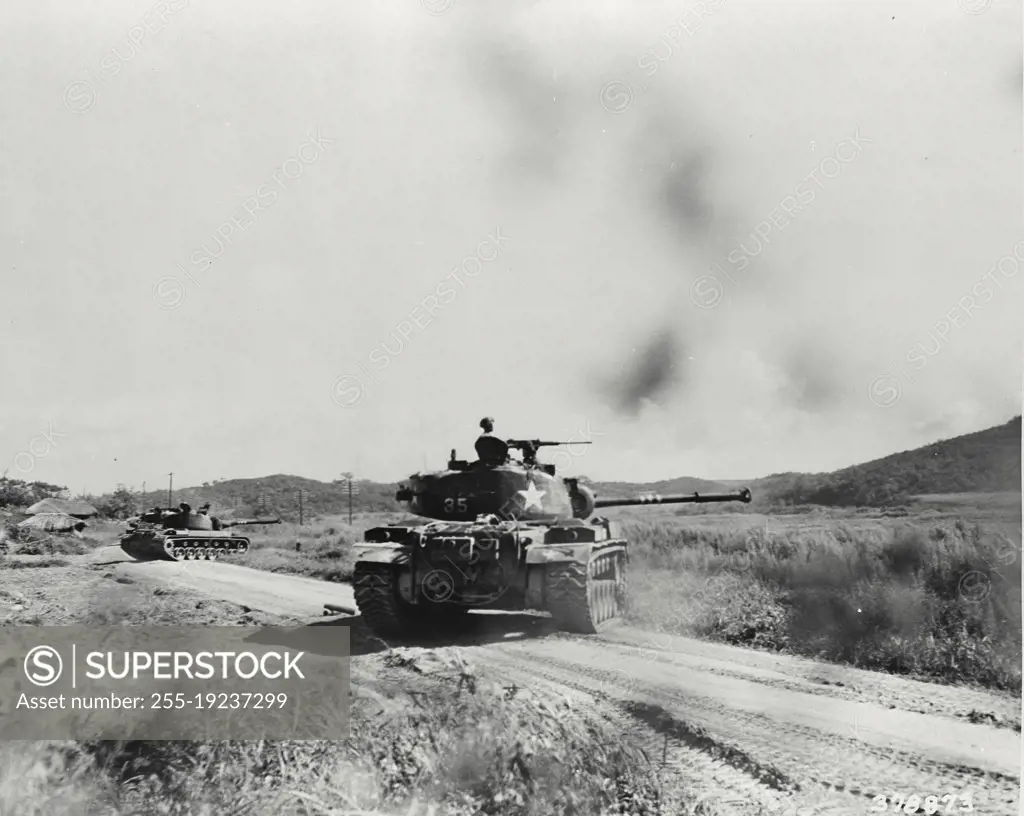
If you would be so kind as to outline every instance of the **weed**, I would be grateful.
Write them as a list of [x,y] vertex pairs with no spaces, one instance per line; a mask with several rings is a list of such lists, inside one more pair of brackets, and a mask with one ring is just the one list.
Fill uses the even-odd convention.
[[[664,789],[655,769],[639,751],[623,745],[617,733],[602,722],[589,720],[564,701],[539,699],[525,693],[509,697],[498,687],[477,683],[410,694],[376,691],[375,698],[354,697],[350,738],[341,741],[95,742],[76,745],[33,743],[26,748],[0,747],[0,812],[24,814],[201,814],[244,813],[259,816],[329,813],[397,814],[404,816],[494,814],[537,816],[552,814],[632,814],[644,816],[693,812],[693,805],[682,792]],[[30,785],[21,778],[30,773]]]
[[645,626],[672,621],[675,632],[778,650],[943,681],[967,681],[1019,692],[1021,687],[1021,573],[1015,558],[1021,547],[996,525],[984,525],[955,518],[934,522],[902,517],[773,520],[773,528],[744,526],[743,516],[728,524],[696,525],[692,517],[624,521],[624,531],[632,543],[632,618]]

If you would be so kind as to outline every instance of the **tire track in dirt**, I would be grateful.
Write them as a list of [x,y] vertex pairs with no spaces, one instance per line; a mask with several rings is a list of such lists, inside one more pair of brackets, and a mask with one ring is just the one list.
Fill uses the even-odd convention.
[[577,682],[556,672],[524,668],[523,662],[514,656],[505,655],[486,662],[492,668],[497,669],[505,682],[511,681],[538,694],[568,698],[575,703],[583,715],[611,725],[629,743],[642,749],[650,762],[694,794],[697,799],[730,805],[730,812],[740,814],[759,814],[779,800],[771,786],[736,768],[723,758],[687,744],[684,740],[672,737],[666,740],[661,733],[630,714],[617,700],[592,684]]
[[1008,694],[984,689],[947,685],[836,664],[819,662],[809,658],[741,648],[726,644],[698,640],[676,635],[621,626],[601,635],[601,640],[631,646],[644,660],[665,661],[702,671],[807,693],[853,700],[867,700],[886,706],[930,715],[962,719],[970,718],[972,711],[990,714],[998,727],[1020,730],[1021,707],[1019,699]]
[[[475,652],[477,663],[500,665],[502,673],[519,675],[528,687],[530,676],[541,676],[558,686],[590,693],[633,719],[632,732],[641,724],[647,728],[639,741],[650,743],[652,732],[690,749],[685,761],[692,761],[694,751],[730,766],[745,780],[732,779],[732,790],[749,792],[751,785],[760,786],[761,794],[746,799],[763,804],[767,789],[787,793],[819,813],[844,812],[852,807],[864,813],[874,796],[903,792],[922,796],[971,793],[977,810],[987,813],[1017,813],[1019,781],[1003,764],[982,759],[974,764],[964,751],[954,752],[960,761],[943,761],[949,754],[925,757],[921,752],[901,750],[866,728],[847,735],[787,721],[785,709],[773,712],[770,699],[761,701],[764,712],[745,710],[746,706],[730,707],[720,699],[679,688],[665,667],[623,670],[623,654],[608,650],[608,644],[593,641],[592,654],[580,659],[580,641],[560,638],[487,647]],[[698,778],[686,781],[703,791]],[[903,716],[925,717],[899,712]]]

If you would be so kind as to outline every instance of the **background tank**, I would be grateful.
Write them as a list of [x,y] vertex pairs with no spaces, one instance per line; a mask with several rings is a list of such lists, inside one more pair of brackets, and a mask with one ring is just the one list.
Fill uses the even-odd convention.
[[120,538],[120,546],[126,553],[139,560],[214,560],[224,555],[238,555],[246,552],[250,544],[250,538],[227,532],[232,527],[251,524],[278,524],[281,519],[239,519],[226,521],[203,513],[194,513],[188,505],[183,504],[174,510],[155,508],[137,518],[129,519],[128,528]]
[[380,635],[399,635],[420,625],[455,619],[473,608],[547,610],[565,630],[592,634],[621,619],[626,607],[627,541],[618,534],[617,524],[591,515],[598,508],[629,505],[751,501],[748,488],[729,493],[649,496],[602,500],[574,479],[557,479],[554,466],[536,463],[536,452],[540,447],[567,443],[509,439],[508,447],[522,451],[522,461],[466,462],[452,456],[446,471],[412,475],[395,495],[413,513],[432,520],[370,528],[355,549],[354,589],[357,604],[367,624]]

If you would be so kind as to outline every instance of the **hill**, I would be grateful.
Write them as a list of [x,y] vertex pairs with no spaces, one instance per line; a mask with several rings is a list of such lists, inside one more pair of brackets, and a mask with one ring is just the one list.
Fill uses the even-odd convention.
[[[297,521],[299,517],[299,490],[305,491],[303,498],[303,512],[307,520],[317,516],[346,514],[348,510],[348,497],[344,484],[323,482],[298,476],[278,474],[272,476],[250,479],[234,479],[174,490],[174,502],[189,502],[195,509],[206,502],[211,502],[213,514],[228,517],[257,516],[276,516],[288,521]],[[398,485],[355,480],[354,486],[358,493],[352,497],[353,512],[370,511],[396,511],[402,509],[393,496]],[[167,504],[167,491],[150,491],[145,494],[136,494],[136,510]]]
[[932,494],[1018,492],[1021,485],[1021,416],[1003,425],[941,441],[916,449],[893,454],[886,457],[825,474],[786,473],[773,475],[757,480],[750,485],[759,503],[795,505],[812,504],[835,506],[883,506],[904,503],[915,495]]
[[[661,494],[728,491],[744,485],[752,488],[755,506],[762,508],[813,504],[846,507],[899,505],[920,494],[991,493],[1021,489],[1021,416],[1005,424],[828,473],[781,473],[750,481],[726,480],[719,482],[687,477],[644,483],[586,481],[603,498],[654,492]],[[299,519],[298,491],[304,490],[304,513],[308,517],[345,514],[349,507],[344,485],[281,474],[256,479],[233,479],[175,490],[174,502],[187,501],[195,507],[210,501],[216,514],[228,516],[274,515],[290,521]],[[395,512],[403,509],[393,497],[398,484],[357,480],[358,494],[353,499],[353,512]],[[136,510],[167,503],[166,492],[153,491],[135,496]],[[86,497],[101,507],[106,497]]]

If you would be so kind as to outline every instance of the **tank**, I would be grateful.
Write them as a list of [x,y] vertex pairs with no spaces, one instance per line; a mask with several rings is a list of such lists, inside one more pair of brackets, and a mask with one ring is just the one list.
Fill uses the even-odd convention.
[[154,508],[141,516],[129,519],[119,542],[123,551],[139,560],[216,560],[220,557],[244,554],[250,546],[250,538],[228,532],[233,527],[255,524],[278,524],[281,519],[241,519],[223,520],[202,512],[194,513],[186,503],[175,509]]
[[618,622],[626,612],[628,543],[620,534],[617,523],[593,514],[595,510],[618,506],[751,501],[751,492],[745,488],[734,492],[678,495],[643,495],[625,498],[600,498],[576,479],[557,477],[555,466],[536,462],[539,447],[572,444],[537,440],[507,440],[507,448],[520,451],[521,459],[493,457],[473,463],[457,459],[454,449],[445,471],[413,474],[396,492],[396,498],[422,520],[371,528],[355,548],[354,589],[356,602],[367,625],[380,636],[396,636],[456,620],[472,609],[537,610],[549,612],[561,630],[593,635]]

